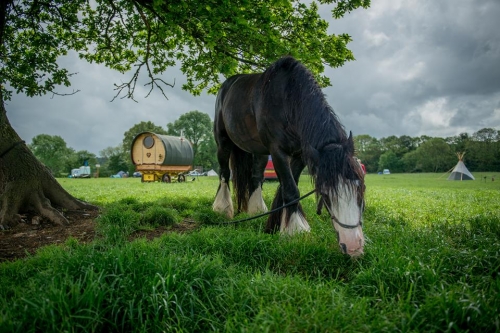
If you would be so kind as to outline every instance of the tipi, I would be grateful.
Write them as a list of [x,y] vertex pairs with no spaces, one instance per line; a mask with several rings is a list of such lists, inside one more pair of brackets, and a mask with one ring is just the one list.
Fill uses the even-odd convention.
[[211,170],[207,172],[207,176],[218,176],[218,175],[212,168]]
[[467,168],[463,162],[463,158],[465,153],[457,153],[457,158],[458,156],[459,160],[457,164],[452,171],[449,177],[448,176],[448,180],[473,180],[475,179],[473,175],[469,172]]

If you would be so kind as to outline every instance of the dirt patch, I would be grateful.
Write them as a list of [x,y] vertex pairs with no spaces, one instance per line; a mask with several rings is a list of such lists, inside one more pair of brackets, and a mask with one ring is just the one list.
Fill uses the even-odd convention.
[[[96,235],[95,230],[96,223],[95,220],[100,212],[87,212],[76,211],[64,213],[70,224],[66,226],[58,226],[39,219],[33,216],[25,215],[22,216],[24,223],[20,223],[16,226],[8,230],[0,230],[0,262],[16,260],[35,253],[41,247],[53,244],[63,244],[70,236],[76,239],[81,243],[87,243],[93,241]],[[146,238],[150,240],[160,236],[165,233],[170,232],[187,232],[195,229],[199,226],[191,220],[186,220],[181,223],[170,227],[160,227],[150,230],[141,230],[134,233],[129,239]]]

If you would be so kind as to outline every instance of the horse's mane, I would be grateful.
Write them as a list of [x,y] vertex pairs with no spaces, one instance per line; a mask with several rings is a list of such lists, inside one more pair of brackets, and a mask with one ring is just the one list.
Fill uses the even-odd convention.
[[341,177],[345,179],[359,179],[353,155],[347,153],[347,145],[348,139],[344,128],[326,99],[319,85],[310,71],[298,61],[292,57],[286,56],[277,61],[263,73],[264,91],[266,90],[266,85],[272,84],[273,79],[286,83],[284,99],[291,101],[285,111],[293,129],[301,138],[301,148],[304,161],[307,165],[315,183],[324,185],[338,192],[338,179]]
[[295,101],[285,111],[289,119],[294,119],[295,130],[302,136],[303,144],[308,144],[319,150],[326,143],[339,143],[348,139],[344,129],[333,110],[328,104],[320,87],[311,72],[297,60],[290,56],[286,56],[277,61],[263,73],[264,78],[263,82],[269,82],[270,78],[275,78],[282,74],[286,76],[285,98],[290,101]]

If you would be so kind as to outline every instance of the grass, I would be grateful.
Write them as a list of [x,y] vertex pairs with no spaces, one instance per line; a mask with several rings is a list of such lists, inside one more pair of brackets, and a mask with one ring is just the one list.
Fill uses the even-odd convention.
[[[97,332],[120,331],[143,332],[203,332],[207,331],[242,332],[457,332],[500,332],[500,182],[490,180],[494,174],[486,174],[487,181],[452,182],[435,174],[367,176],[367,207],[363,221],[367,243],[363,258],[352,260],[340,254],[335,234],[326,215],[317,216],[314,196],[308,197],[302,203],[312,228],[312,233],[289,238],[262,233],[265,217],[238,225],[213,225],[226,219],[210,211],[218,180],[202,176],[194,182],[179,184],[142,183],[137,179],[61,179],[61,184],[74,196],[104,207],[97,224],[99,238],[91,244],[80,244],[72,238],[61,246],[44,247],[33,257],[0,265],[0,332]],[[201,226],[198,230],[185,234],[170,233],[151,241],[140,239],[131,242],[128,237],[138,230],[177,224],[184,219],[194,220]],[[270,182],[264,185],[264,199],[269,206],[278,184]],[[313,187],[304,176],[300,184],[301,192],[305,193]]]

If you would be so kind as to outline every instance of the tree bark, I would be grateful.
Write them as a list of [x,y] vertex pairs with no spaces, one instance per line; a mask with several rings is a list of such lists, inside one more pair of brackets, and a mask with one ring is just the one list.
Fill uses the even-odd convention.
[[68,210],[95,210],[99,208],[79,200],[70,195],[57,181],[43,164],[39,162],[12,127],[7,118],[7,114],[3,100],[0,95],[0,217],[0,228],[10,228],[21,221],[21,213],[33,212],[55,224],[64,225],[70,223],[56,207],[63,211]]

